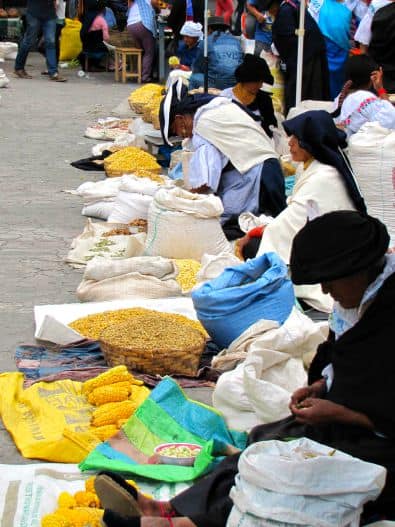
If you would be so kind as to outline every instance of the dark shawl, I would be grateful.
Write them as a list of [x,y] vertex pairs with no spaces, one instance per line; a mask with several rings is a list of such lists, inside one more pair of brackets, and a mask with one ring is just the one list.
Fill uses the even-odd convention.
[[384,84],[390,92],[395,90],[395,2],[393,1],[388,5],[379,9],[374,16],[371,29],[372,33],[372,38],[369,47],[369,53],[377,63],[383,67],[384,75]]
[[345,134],[336,128],[330,114],[321,110],[316,111],[308,111],[292,119],[284,121],[283,126],[288,136],[295,135],[298,139],[299,143],[301,147],[309,152],[319,162],[332,166],[338,170],[343,179],[349,195],[358,211],[366,214],[366,206],[356,183],[352,172],[349,167],[349,163],[345,155],[341,153],[341,150],[346,147]]

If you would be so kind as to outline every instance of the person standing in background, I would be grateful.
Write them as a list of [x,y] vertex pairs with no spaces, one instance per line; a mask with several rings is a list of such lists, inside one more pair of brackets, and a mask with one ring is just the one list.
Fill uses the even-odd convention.
[[142,63],[142,82],[144,83],[152,81],[152,70],[155,54],[157,29],[156,28],[155,9],[158,9],[158,0],[129,0],[129,9],[127,21],[127,29],[129,33],[143,50]]
[[56,9],[56,4],[54,0],[27,0],[26,19],[27,28],[19,48],[15,63],[15,76],[24,79],[28,79],[33,78],[25,70],[25,66],[28,55],[32,47],[36,44],[39,31],[42,29],[45,45],[45,52],[48,72],[50,81],[63,82],[67,80],[58,74],[58,68],[56,54],[56,24],[57,20]]
[[263,50],[270,53],[272,41],[272,27],[274,20],[279,8],[279,4],[274,0],[251,0],[246,4],[248,12],[256,18],[255,35],[255,52],[257,55]]
[[231,0],[216,0],[215,15],[216,16],[222,16],[227,24],[231,25],[231,19],[233,14],[234,8],[233,1]]

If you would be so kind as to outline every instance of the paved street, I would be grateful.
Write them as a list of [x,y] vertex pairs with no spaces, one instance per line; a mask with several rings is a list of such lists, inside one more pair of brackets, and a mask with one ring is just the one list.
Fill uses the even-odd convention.
[[[0,247],[1,255],[0,280],[2,284],[0,302],[0,325],[2,332],[0,348],[0,371],[15,371],[14,355],[16,344],[34,343],[33,305],[38,304],[50,304],[76,302],[75,291],[83,273],[68,266],[62,262],[73,238],[82,231],[85,220],[80,213],[82,205],[80,198],[63,193],[62,189],[73,189],[84,181],[104,178],[102,173],[80,171],[71,167],[69,162],[89,155],[95,141],[83,137],[85,126],[92,120],[110,115],[111,110],[127,97],[134,85],[115,84],[111,73],[90,73],[90,80],[77,77],[77,70],[61,70],[70,82],[56,83],[39,74],[44,66],[44,59],[36,53],[29,55],[27,69],[35,78],[31,80],[23,80],[12,77],[13,63],[9,61],[2,65],[11,80],[10,88],[0,90],[0,165],[1,199]],[[23,459],[16,450],[7,432],[0,429],[0,463],[19,463],[32,462]],[[193,390],[194,396],[202,395],[204,400],[208,390]]]

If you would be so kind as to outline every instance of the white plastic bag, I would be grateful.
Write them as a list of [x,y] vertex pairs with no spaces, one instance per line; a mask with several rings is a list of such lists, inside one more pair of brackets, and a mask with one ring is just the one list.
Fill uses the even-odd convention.
[[170,258],[188,258],[200,260],[204,253],[215,255],[225,251],[231,253],[231,246],[226,239],[218,219],[224,210],[220,199],[212,195],[203,195],[188,192],[177,187],[169,189],[161,188],[155,195],[154,199],[150,206],[148,214],[148,230],[145,251],[145,255],[158,255]]
[[316,324],[294,307],[288,318],[280,328],[275,321],[262,320],[253,325],[229,346],[213,359],[212,366],[217,369],[230,370],[220,376],[213,394],[213,405],[222,412],[229,427],[241,430],[249,429],[259,424],[272,422],[285,417],[289,414],[288,404],[292,393],[306,383],[307,379],[303,360],[305,356],[315,352],[318,345],[325,340],[326,326]]
[[228,252],[223,252],[217,255],[204,254],[201,260],[201,264],[202,266],[196,276],[197,281],[200,288],[201,283],[206,282],[215,278],[221,274],[227,267],[231,267],[237,265],[241,263],[239,259],[234,255]]
[[178,272],[174,262],[160,257],[136,257],[123,260],[110,260],[98,257],[88,262],[83,279],[77,290],[77,296],[80,301],[103,301],[133,298],[153,298],[174,297],[182,294],[181,288],[175,279]]
[[387,226],[391,239],[391,247],[395,245],[395,188],[394,184],[395,164],[395,131],[383,128],[377,123],[365,123],[358,132],[350,137],[348,154],[356,179],[366,203],[369,214],[380,219]]
[[334,527],[358,527],[363,505],[378,497],[385,484],[386,471],[384,467],[363,461],[306,438],[292,441],[263,441],[252,444],[241,455],[238,466],[239,472],[230,493],[234,505],[227,522],[227,527],[260,527],[272,525],[285,526]]
[[102,256],[106,258],[124,259],[141,254],[144,246],[145,234],[127,235],[104,236],[102,235],[117,227],[125,227],[125,225],[100,223],[94,223],[90,220],[88,220],[83,232],[72,241],[71,248],[66,258],[66,262],[76,267],[81,267],[85,265],[96,256]]

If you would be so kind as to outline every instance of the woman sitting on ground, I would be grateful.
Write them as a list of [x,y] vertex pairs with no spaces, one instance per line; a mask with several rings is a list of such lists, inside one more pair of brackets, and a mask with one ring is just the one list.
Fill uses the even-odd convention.
[[[294,239],[291,257],[291,276],[295,284],[321,284],[322,289],[334,298],[335,304],[328,340],[319,346],[309,371],[309,386],[298,389],[292,396],[290,403],[290,416],[278,422],[255,427],[249,434],[249,444],[264,440],[306,437],[371,463],[383,465],[388,471],[384,490],[377,500],[364,508],[365,520],[376,514],[387,519],[395,519],[395,472],[393,463],[395,452],[395,417],[393,413],[395,358],[391,345],[393,338],[395,290],[395,254],[387,254],[389,237],[386,227],[377,219],[352,211],[338,211],[323,215],[307,223]],[[229,493],[234,483],[240,453],[227,456],[212,472],[168,502],[160,502],[144,497],[118,476],[107,473],[96,477],[95,487],[105,510],[103,520],[105,527],[169,527],[224,527],[233,505]]]
[[82,26],[80,31],[80,35],[83,47],[83,50],[79,58],[80,62],[83,67],[87,55],[92,65],[91,69],[101,71],[105,69],[102,65],[102,61],[108,54],[108,50],[103,41],[109,41],[109,28],[104,16],[105,12],[105,0],[99,0],[95,2],[86,3],[86,9],[82,18]]
[[180,34],[182,38],[178,45],[177,54],[169,58],[169,65],[172,70],[169,74],[166,85],[168,89],[175,83],[178,78],[182,78],[185,85],[189,86],[189,79],[192,73],[192,69],[198,53],[199,51],[199,44],[203,37],[202,26],[201,24],[190,21],[186,21],[181,29]]
[[239,65],[235,71],[235,76],[237,83],[234,87],[225,89],[221,92],[221,96],[227,97],[242,104],[254,113],[260,117],[263,129],[269,137],[273,136],[270,126],[277,126],[277,120],[275,116],[272,99],[270,94],[262,90],[263,83],[272,86],[274,82],[273,77],[265,60],[252,54],[247,54],[244,58],[243,63]]
[[[238,242],[244,258],[249,258],[273,251],[277,253],[285,263],[289,264],[292,244],[294,237],[305,224],[312,207],[317,215],[337,210],[358,210],[366,213],[365,204],[356,184],[347,159],[341,149],[346,146],[344,133],[336,129],[331,117],[327,112],[321,110],[306,112],[282,124],[289,138],[290,153],[294,162],[303,163],[303,169],[296,181],[292,194],[288,199],[286,209],[275,218],[265,220],[266,226],[254,230]],[[296,295],[312,307],[325,312],[331,312],[332,302],[328,295],[323,295],[319,287],[315,286],[296,288]]]
[[[390,103],[388,94],[383,87],[383,72],[368,55],[357,55],[349,58],[346,68],[348,80],[343,89],[337,101],[338,108],[333,115],[336,116],[335,123],[346,131],[348,137],[355,133],[367,122],[377,121],[382,127],[390,129],[395,129],[395,107]],[[376,93],[372,92],[372,87]]]
[[206,193],[213,192],[221,198],[225,210],[220,220],[226,233],[226,225],[238,218],[241,212],[267,211],[271,210],[273,215],[277,215],[285,206],[285,196],[284,179],[278,159],[271,141],[247,109],[225,97],[214,97],[206,94],[184,95],[179,99],[178,94],[180,88],[186,93],[180,81],[169,92],[162,102],[160,111],[162,135],[165,142],[171,146],[168,133],[190,140],[184,145],[191,158],[188,163],[183,163],[183,167],[187,164],[189,188],[196,192]]

